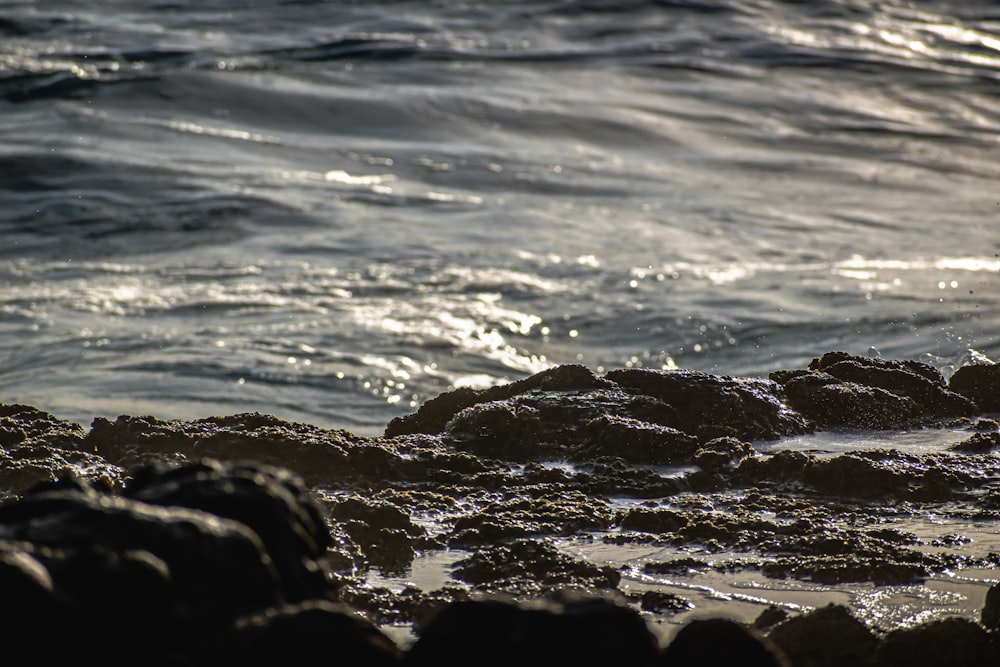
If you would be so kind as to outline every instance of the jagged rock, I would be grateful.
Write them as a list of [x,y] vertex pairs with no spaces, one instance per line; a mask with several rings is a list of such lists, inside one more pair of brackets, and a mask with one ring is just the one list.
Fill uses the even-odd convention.
[[79,424],[59,419],[50,414],[29,406],[14,404],[0,404],[0,496],[12,497],[40,483],[57,481],[69,474],[86,474],[89,480],[110,487],[121,487],[125,474],[121,468],[86,450],[84,444],[85,432]]
[[841,352],[829,352],[809,363],[808,370],[821,371],[844,381],[887,390],[897,395],[909,397],[915,401],[926,417],[955,417],[975,414],[978,409],[977,405],[964,396],[949,390],[941,373],[927,364],[910,360],[899,361],[857,356]]
[[457,517],[447,543],[453,546],[478,546],[493,544],[534,535],[570,535],[580,532],[608,529],[614,520],[614,513],[606,501],[577,491],[544,494],[537,498],[522,498],[504,502],[491,503],[472,514]]
[[840,380],[826,373],[816,372],[793,376],[783,384],[789,405],[821,428],[844,427],[871,429],[886,429],[901,428],[918,423],[924,418],[916,401],[906,396],[901,396],[884,389]]
[[862,357],[834,351],[812,360],[805,372],[774,372],[769,376],[783,385],[790,406],[821,428],[848,427],[871,429],[892,429],[921,424],[936,418],[966,416],[977,413],[977,405],[964,396],[948,389],[941,374],[931,366],[915,361],[899,361]]
[[538,389],[547,391],[588,390],[607,387],[608,383],[594,375],[593,371],[581,365],[562,365],[541,372],[519,381],[483,390],[463,388],[442,394],[425,402],[415,413],[394,419],[388,424],[384,434],[388,437],[417,433],[434,434],[441,433],[454,416],[463,410],[479,403],[502,401],[516,395]]
[[950,377],[948,382],[949,390],[973,400],[982,412],[1000,412],[1000,364],[990,363],[975,363],[959,367]]
[[965,440],[949,447],[950,451],[966,452],[976,454],[983,454],[991,452],[1000,448],[1000,432],[994,432],[987,433],[976,433]]
[[677,427],[704,442],[726,436],[752,440],[770,440],[790,435],[808,432],[810,427],[802,417],[784,405],[782,386],[771,380],[756,378],[737,378],[687,370],[616,369],[607,373],[605,378],[631,391],[660,400],[676,410],[679,422]]
[[412,522],[410,517],[396,506],[359,497],[352,497],[340,501],[330,507],[331,518],[338,523],[360,548],[369,563],[388,573],[402,572],[413,561],[416,542],[426,535],[426,530]]
[[247,413],[224,417],[212,417],[193,421],[161,420],[149,416],[137,417],[121,416],[113,422],[102,418],[95,419],[83,445],[108,460],[131,471],[156,462],[186,463],[208,458],[232,462],[248,461],[285,468],[296,473],[311,486],[337,479],[383,480],[388,477],[398,478],[402,464],[393,448],[386,443],[374,443],[344,431],[323,429],[315,426],[284,421],[272,416],[255,413]]
[[618,570],[609,566],[600,566],[573,558],[544,543],[531,540],[519,540],[509,545],[500,545],[478,551],[473,555],[454,564],[453,573],[456,578],[483,589],[519,591],[531,594],[556,588],[588,590],[614,589],[620,581],[621,576]]

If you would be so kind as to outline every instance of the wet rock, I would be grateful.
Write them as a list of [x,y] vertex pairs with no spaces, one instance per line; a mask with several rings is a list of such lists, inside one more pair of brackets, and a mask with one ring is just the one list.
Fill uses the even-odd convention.
[[822,457],[791,451],[782,451],[769,456],[758,456],[744,460],[734,472],[734,480],[744,484],[759,484],[766,481],[831,497],[862,499],[899,499],[933,501],[948,500],[976,485],[978,475],[970,466],[942,455],[932,456],[918,456],[891,450],[868,450],[848,453],[832,457]]
[[481,390],[462,388],[442,394],[425,402],[415,413],[393,419],[387,426],[384,436],[389,437],[417,433],[438,434],[445,430],[446,425],[460,412],[480,403],[503,401],[517,395],[536,390],[542,390],[551,392],[573,390],[588,390],[608,387],[607,382],[595,376],[591,370],[581,365],[562,365],[543,371],[528,378],[508,384]]
[[1000,412],[1000,365],[993,363],[975,363],[959,367],[950,377],[948,382],[949,390],[973,400],[982,412]]
[[404,571],[411,563],[415,554],[414,550],[418,540],[426,535],[426,531],[414,523],[409,516],[396,506],[360,497],[352,497],[333,504],[329,510],[331,518],[346,532],[359,547],[369,562],[386,573],[398,573]]
[[449,584],[433,591],[425,591],[413,586],[407,586],[398,592],[383,586],[371,586],[359,579],[340,588],[339,595],[340,600],[359,612],[371,621],[380,625],[395,625],[410,624],[414,632],[419,634],[433,615],[453,603],[469,599],[469,589]]
[[753,628],[761,632],[767,632],[776,625],[788,619],[788,612],[778,606],[771,604],[758,615],[754,620],[752,624]]
[[697,450],[692,458],[693,463],[708,472],[734,468],[748,458],[754,456],[755,451],[752,445],[735,438],[725,437],[711,440]]
[[587,422],[582,434],[584,444],[580,450],[572,454],[573,460],[590,461],[602,457],[618,457],[633,464],[680,465],[690,463],[699,443],[696,438],[675,428],[615,415],[602,415]]
[[991,432],[987,433],[976,433],[965,440],[948,447],[950,451],[965,452],[976,454],[985,454],[1000,449],[1000,432]]
[[790,660],[795,667],[840,667],[847,665],[862,667],[872,664],[880,641],[867,626],[855,618],[846,607],[831,604],[789,619],[773,627],[767,636]]
[[996,583],[991,586],[986,595],[981,613],[981,623],[988,629],[994,631],[1000,631],[1000,583]]
[[695,558],[683,557],[668,561],[658,562],[648,562],[643,565],[643,572],[650,574],[671,574],[678,575],[687,574],[708,569],[709,565],[703,561]]
[[909,360],[901,361],[856,356],[841,352],[829,352],[809,363],[809,371],[821,371],[842,381],[886,390],[896,395],[911,398],[925,417],[955,417],[976,414],[980,408],[966,397],[949,389],[939,371],[924,363]]
[[674,533],[688,527],[691,523],[691,519],[684,513],[666,509],[651,509],[643,507],[636,507],[627,511],[620,521],[620,528],[628,530],[635,530],[643,532],[661,534]]
[[461,516],[456,519],[448,543],[453,546],[466,546],[490,544],[536,535],[572,535],[580,532],[595,531],[609,528],[615,516],[608,503],[602,499],[591,497],[578,491],[568,491],[559,493],[545,493],[536,498],[524,497],[490,503],[473,514]]
[[625,665],[639,667],[657,665],[659,650],[655,639],[638,613],[629,608],[600,597],[552,599],[519,605],[500,600],[467,601],[448,606],[431,620],[415,644],[407,651],[403,664],[415,667],[423,666],[444,667],[473,664],[518,665]]
[[648,590],[643,592],[638,596],[640,608],[645,611],[655,612],[659,614],[669,614],[687,610],[694,607],[691,602],[680,596],[661,591],[652,590]]
[[589,461],[613,451],[614,456],[630,461],[669,464],[690,449],[690,437],[665,424],[675,419],[675,414],[670,407],[653,398],[633,395],[620,389],[529,391],[502,400],[480,402],[459,412],[448,422],[442,435],[444,442],[457,449],[500,460],[520,462],[554,460]]
[[207,458],[238,463],[248,461],[285,468],[299,475],[310,486],[337,480],[350,480],[356,483],[371,481],[381,484],[402,475],[400,468],[405,466],[391,445],[354,436],[346,431],[322,429],[314,426],[284,421],[269,415],[248,413],[192,421],[160,420],[150,416],[140,417],[120,416],[114,422],[101,418],[95,419],[84,443],[85,448],[130,471],[158,462],[167,462],[178,465]]
[[712,665],[738,665],[748,667],[793,667],[781,650],[765,637],[744,624],[724,618],[694,619],[681,628],[665,648],[659,663],[665,667],[706,667]]
[[[792,578],[830,585],[849,583],[870,582],[879,585],[897,585],[918,583],[926,580],[931,571],[930,567],[919,562],[910,562],[895,559],[890,556],[881,554],[871,557],[859,557],[848,555],[814,556],[793,556],[778,558],[765,563],[760,567],[763,575],[776,579]],[[917,554],[912,555],[919,561]]]
[[924,417],[917,402],[909,397],[896,394],[884,389],[841,380],[827,373],[816,372],[794,376],[785,382],[784,387],[789,405],[820,428],[844,427],[883,430],[901,428],[919,423]]
[[85,433],[81,425],[56,418],[50,414],[29,406],[14,404],[0,404],[0,497],[14,497],[39,483],[56,481],[69,475],[86,476],[88,480],[111,487],[121,487],[125,474],[121,468],[86,450],[84,446]]
[[984,628],[971,620],[959,618],[946,618],[926,622],[912,627],[895,630],[885,636],[876,652],[874,664],[878,667],[977,667],[1000,664],[1000,651]]
[[572,558],[547,543],[529,540],[520,540],[508,545],[500,545],[481,550],[453,565],[453,576],[480,589],[531,594],[558,588],[564,589],[597,590],[616,588],[621,578],[620,572],[613,567],[596,565]]
[[782,387],[774,381],[757,378],[737,378],[687,370],[616,369],[606,374],[605,378],[631,391],[658,399],[675,409],[678,415],[677,428],[698,437],[703,442],[727,436],[750,440],[767,440],[808,432],[810,427],[804,419],[784,405]]

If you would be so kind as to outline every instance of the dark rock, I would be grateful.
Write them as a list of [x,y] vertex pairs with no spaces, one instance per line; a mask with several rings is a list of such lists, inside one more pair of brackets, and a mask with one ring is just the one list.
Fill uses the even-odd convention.
[[978,409],[975,403],[963,396],[948,390],[942,377],[936,374],[932,380],[925,374],[903,367],[886,367],[882,361],[880,365],[873,365],[871,360],[850,359],[823,367],[823,372],[844,381],[887,390],[897,395],[909,397],[915,401],[927,417],[953,417],[974,415]]
[[627,511],[620,522],[620,527],[624,529],[660,534],[673,533],[689,526],[691,521],[685,514],[677,511],[665,509],[652,509],[641,507],[636,507]]
[[205,648],[201,664],[290,665],[302,665],[327,662],[334,664],[361,665],[368,667],[388,667],[400,664],[402,657],[401,649],[371,623],[343,605],[323,600],[302,602],[292,605],[281,605],[239,620],[232,631]]
[[693,463],[706,471],[718,471],[734,468],[748,458],[754,456],[754,446],[735,438],[725,437],[715,439],[706,443],[696,451],[693,457]]
[[247,461],[284,468],[296,473],[310,486],[346,478],[356,483],[372,480],[382,483],[387,479],[400,477],[403,465],[393,448],[385,443],[374,443],[341,430],[329,430],[309,425],[284,421],[272,416],[254,413],[214,417],[189,422],[160,420],[153,417],[118,417],[114,422],[101,418],[95,419],[85,441],[85,447],[113,463],[133,471],[151,464],[164,461],[178,465],[209,458],[236,463]]
[[741,623],[723,618],[694,619],[679,630],[663,651],[660,664],[666,667],[710,667],[726,665],[739,665],[743,667],[793,667],[780,649],[757,631]]
[[980,667],[1000,664],[1000,654],[995,643],[983,627],[970,620],[961,618],[946,618],[926,622],[912,627],[893,630],[884,637],[875,655],[875,667]]
[[498,543],[535,535],[570,535],[582,532],[609,529],[615,516],[607,501],[576,491],[567,491],[560,493],[545,493],[536,498],[524,497],[486,505],[473,514],[457,517],[447,543],[454,546],[479,546]]
[[331,518],[336,521],[360,548],[370,563],[388,574],[402,572],[413,561],[416,542],[427,534],[422,527],[413,523],[409,516],[396,506],[359,497],[351,497],[334,504],[330,509]]
[[65,491],[49,489],[26,496],[17,503],[0,506],[0,539],[20,541],[31,545],[36,556],[49,568],[45,555],[50,550],[62,559],[91,558],[96,548],[110,553],[147,552],[166,564],[176,600],[175,604],[185,616],[208,623],[216,623],[272,605],[280,599],[279,576],[259,537],[246,525],[201,511],[175,507],[160,507],[124,498],[71,488]]
[[57,481],[71,474],[84,475],[91,481],[111,487],[121,487],[125,474],[121,468],[86,450],[84,444],[85,434],[81,425],[59,419],[33,407],[15,404],[0,404],[0,499],[4,496],[13,497],[40,483]]
[[767,637],[784,652],[795,667],[840,667],[847,665],[862,667],[872,665],[879,640],[867,626],[855,618],[846,607],[831,604],[789,619],[773,627]]
[[609,566],[600,566],[572,558],[548,544],[531,540],[520,540],[508,545],[500,545],[479,551],[453,565],[453,576],[478,588],[489,590],[516,591],[529,594],[555,588],[592,590],[613,589],[619,584],[621,576],[618,570]]
[[680,596],[661,591],[653,590],[642,591],[639,597],[640,608],[645,611],[655,612],[659,614],[669,614],[687,610],[694,607],[691,602]]
[[982,412],[1000,412],[1000,364],[988,363],[975,363],[959,367],[949,378],[948,385],[951,390],[974,401]]
[[816,372],[809,374],[796,376],[786,382],[784,387],[789,405],[821,428],[844,427],[885,430],[915,425],[924,419],[919,404],[910,397],[899,395],[878,387],[871,387],[852,382],[842,381],[826,373]]
[[619,457],[628,462],[637,464],[676,465],[689,464],[699,444],[695,437],[671,427],[615,415],[602,415],[587,422],[581,436],[585,443],[579,451],[571,453],[573,460],[590,461],[603,457]]
[[803,418],[784,405],[782,386],[773,381],[759,378],[737,378],[687,370],[616,369],[606,374],[605,378],[631,391],[655,398],[673,407],[677,412],[679,421],[677,428],[696,436],[703,442],[719,437],[729,436],[751,440],[770,440],[789,435],[809,432],[809,426]]
[[753,628],[761,632],[765,632],[788,618],[788,612],[785,610],[772,604],[762,611],[754,620],[752,624]]
[[1000,448],[1000,432],[992,432],[988,433],[976,433],[965,440],[947,448],[951,451],[965,452],[975,454],[983,454],[991,452]]
[[689,448],[690,437],[666,425],[677,418],[672,408],[651,397],[632,394],[619,388],[610,389],[545,391],[534,389],[499,400],[479,402],[459,412],[448,422],[442,435],[443,441],[454,448],[505,461],[522,462],[552,460],[590,461],[609,454],[631,461],[669,464]]
[[425,402],[416,413],[393,419],[385,429],[385,437],[392,437],[415,433],[436,434],[441,433],[454,416],[463,410],[479,403],[501,401],[532,390],[558,391],[599,389],[608,385],[604,380],[597,378],[591,370],[581,365],[562,365],[543,371],[528,378],[508,384],[481,390],[462,388],[442,394]]
[[981,623],[988,629],[994,631],[1000,631],[1000,583],[996,583],[991,586],[985,597],[984,605],[981,612]]
[[519,605],[499,600],[467,601],[449,605],[430,621],[415,644],[407,651],[403,663],[408,666],[444,667],[474,664],[503,665],[625,665],[637,667],[656,665],[659,653],[656,640],[638,613],[629,608],[600,597],[575,598],[550,600]]
[[236,521],[248,527],[262,540],[264,548],[280,577],[283,599],[292,602],[313,597],[323,590],[326,578],[320,563],[331,543],[331,536],[318,503],[299,477],[284,469],[266,465],[232,464],[206,459],[199,463],[178,467],[153,465],[138,471],[123,493],[124,497],[166,507],[183,507],[203,511],[212,515]]

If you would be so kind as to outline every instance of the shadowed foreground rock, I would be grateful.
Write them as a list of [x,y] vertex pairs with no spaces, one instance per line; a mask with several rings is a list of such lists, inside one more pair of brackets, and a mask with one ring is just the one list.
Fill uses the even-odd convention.
[[622,665],[648,667],[658,664],[660,653],[656,640],[640,616],[630,609],[601,598],[551,599],[534,605],[518,605],[500,601],[470,601],[453,604],[442,611],[426,627],[418,641],[407,652],[403,662],[408,667],[455,667],[473,664],[498,665]]
[[747,626],[728,619],[695,619],[680,630],[666,648],[659,664],[665,667],[712,667],[726,665],[738,665],[742,667],[792,667],[792,663],[772,642]]

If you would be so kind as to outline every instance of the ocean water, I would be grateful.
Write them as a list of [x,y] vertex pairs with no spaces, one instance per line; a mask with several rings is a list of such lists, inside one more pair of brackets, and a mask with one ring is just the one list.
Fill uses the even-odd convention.
[[928,361],[947,373],[973,352],[1000,358],[1000,10],[991,2],[825,0],[807,3],[754,0],[683,1],[337,2],[224,0],[95,2],[0,3],[0,402],[24,402],[87,425],[94,417],[143,414],[186,419],[253,411],[371,435],[447,388],[505,383],[560,363],[583,363],[599,371],[625,366],[680,367],[747,376],[800,367],[828,349]]

